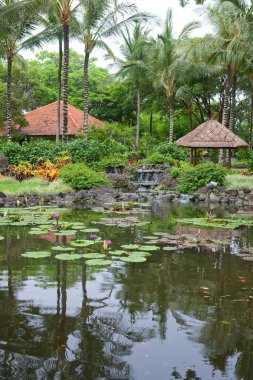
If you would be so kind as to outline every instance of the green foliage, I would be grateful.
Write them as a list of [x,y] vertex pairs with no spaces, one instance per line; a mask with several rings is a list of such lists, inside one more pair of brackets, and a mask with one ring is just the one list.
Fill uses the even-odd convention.
[[60,176],[66,184],[70,185],[74,189],[78,191],[100,186],[110,184],[110,180],[104,172],[97,172],[88,167],[84,164],[69,164],[64,167],[61,172]]
[[3,177],[5,178],[0,179],[0,191],[5,193],[7,195],[11,196],[15,196],[27,194],[28,195],[35,194],[43,196],[52,194],[56,194],[61,192],[65,192],[65,193],[73,191],[70,185],[65,184],[60,178],[50,183],[44,179],[39,178],[35,178],[27,180],[21,182],[13,178],[7,177]]
[[125,166],[127,165],[127,160],[126,156],[122,155],[113,155],[106,158],[102,159],[98,164],[100,168],[113,168]]
[[231,189],[237,190],[242,189],[249,189],[249,190],[253,189],[253,176],[242,175],[238,174],[233,174],[231,175],[227,175],[225,179],[225,184],[226,188]]
[[174,178],[179,178],[182,174],[187,172],[193,169],[190,163],[188,163],[181,161],[178,166],[173,166],[171,170],[171,176]]
[[161,154],[164,155],[168,155],[177,160],[186,161],[188,158],[188,152],[174,144],[168,142],[162,144],[157,147],[156,152]]
[[151,154],[146,158],[140,161],[140,163],[147,164],[162,164],[169,163],[169,164],[173,163],[173,159],[172,157],[168,155],[164,155],[160,153],[155,152]]
[[102,142],[98,142],[93,140],[85,141],[82,139],[78,138],[70,141],[67,145],[63,143],[58,143],[42,140],[41,141],[25,142],[21,145],[17,143],[8,143],[3,140],[0,140],[0,152],[4,153],[8,157],[10,164],[18,165],[22,161],[26,161],[35,164],[40,160],[46,158],[53,162],[58,158],[68,154],[71,157],[73,162],[84,162],[89,163],[102,160],[103,158],[113,154],[124,153],[126,152],[127,148],[117,141],[111,139],[107,139]]
[[211,163],[203,163],[198,165],[188,172],[185,173],[179,178],[178,189],[181,193],[191,193],[201,187],[206,185],[212,181],[217,182],[218,185],[223,185],[225,180],[226,172],[225,168],[217,164]]

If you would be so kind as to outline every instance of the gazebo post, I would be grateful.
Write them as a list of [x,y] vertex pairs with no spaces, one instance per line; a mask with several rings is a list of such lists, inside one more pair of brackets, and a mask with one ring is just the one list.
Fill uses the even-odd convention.
[[197,162],[197,148],[194,148],[194,166],[196,166]]
[[230,171],[231,167],[231,163],[232,153],[232,149],[230,148],[228,148],[228,156],[227,165],[227,169],[229,169]]
[[191,148],[191,152],[190,161],[191,165],[194,165],[194,157],[193,148]]

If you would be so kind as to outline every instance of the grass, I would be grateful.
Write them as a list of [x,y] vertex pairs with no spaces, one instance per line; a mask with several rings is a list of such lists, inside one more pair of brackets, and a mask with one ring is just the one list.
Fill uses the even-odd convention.
[[225,179],[225,187],[229,189],[237,190],[244,189],[253,189],[253,176],[246,176],[238,174],[233,174],[231,175],[227,175]]
[[45,195],[56,194],[60,192],[64,192],[65,193],[73,191],[71,187],[67,185],[60,179],[56,180],[52,182],[49,182],[43,179],[36,178],[22,181],[22,182],[10,177],[6,177],[0,180],[0,192],[4,193],[8,196],[31,195]]

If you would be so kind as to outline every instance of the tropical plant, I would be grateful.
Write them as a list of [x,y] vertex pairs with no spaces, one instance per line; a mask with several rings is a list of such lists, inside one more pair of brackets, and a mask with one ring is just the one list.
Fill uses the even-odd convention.
[[110,180],[104,172],[97,172],[88,167],[84,164],[71,164],[65,166],[62,170],[60,176],[66,184],[70,185],[74,189],[79,191],[80,190],[90,189],[91,188],[110,184]]
[[[1,21],[2,24],[0,33],[1,45],[1,50],[2,54],[7,61],[7,83],[6,102],[7,124],[7,133],[8,141],[12,140],[13,119],[12,114],[12,102],[11,95],[13,62],[15,58],[24,63],[23,57],[19,54],[22,49],[31,49],[39,45],[40,45],[40,37],[43,33],[43,31],[37,34],[33,34],[40,21],[37,9],[32,7],[31,10],[26,3],[21,7],[16,8],[14,7],[9,11],[5,13]],[[3,0],[0,4],[0,11],[4,11],[5,9],[9,9],[9,5],[15,5],[16,1],[14,0]]]
[[114,57],[114,63],[118,70],[117,74],[115,75],[119,77],[124,80],[126,78],[132,82],[136,89],[136,134],[135,143],[138,147],[140,136],[140,126],[141,104],[141,90],[142,82],[148,81],[147,71],[144,69],[143,64],[147,61],[149,40],[148,38],[149,30],[144,28],[140,23],[136,23],[132,31],[126,26],[125,30],[122,34],[123,43],[120,47],[120,50],[122,58],[118,58]]
[[178,190],[183,193],[191,193],[201,187],[206,185],[212,181],[216,182],[219,186],[223,185],[225,180],[226,174],[226,169],[218,164],[210,163],[204,163],[198,165],[191,170],[183,173],[179,179]]
[[165,91],[168,102],[168,106],[170,119],[169,136],[170,143],[173,141],[174,125],[174,106],[175,90],[179,83],[185,70],[185,61],[178,53],[179,46],[188,40],[190,33],[200,25],[196,22],[192,22],[186,25],[181,32],[177,40],[173,34],[173,14],[171,9],[169,8],[167,12],[163,30],[161,34],[159,34],[157,40],[153,40],[153,55],[151,71],[156,79],[156,81]]
[[83,17],[80,23],[79,28],[82,41],[84,45],[85,54],[84,61],[84,126],[84,139],[88,140],[88,123],[89,101],[89,89],[88,85],[89,75],[89,60],[91,54],[96,47],[107,51],[111,55],[113,55],[112,51],[106,41],[108,38],[119,34],[123,28],[136,22],[137,21],[151,19],[153,16],[143,12],[138,12],[137,7],[132,3],[125,2],[114,0],[82,0],[83,12]]

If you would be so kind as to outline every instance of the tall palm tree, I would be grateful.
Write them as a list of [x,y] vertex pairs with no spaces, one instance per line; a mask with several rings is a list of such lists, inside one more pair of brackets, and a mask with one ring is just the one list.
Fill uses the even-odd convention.
[[82,43],[83,41],[85,54],[84,61],[84,121],[83,125],[84,133],[84,139],[88,140],[88,122],[89,100],[89,90],[88,86],[89,68],[89,62],[90,56],[94,49],[98,48],[106,50],[111,55],[113,55],[109,45],[105,42],[108,38],[119,34],[123,28],[137,21],[152,20],[154,16],[144,12],[139,12],[136,6],[132,3],[124,2],[116,0],[82,0],[83,13],[83,17],[80,23],[79,27]]
[[[11,12],[4,13],[5,17],[2,19],[1,34],[1,47],[7,62],[7,83],[6,102],[7,124],[7,135],[8,141],[12,141],[12,128],[13,128],[11,96],[12,78],[12,69],[14,58],[22,60],[22,56],[19,54],[22,49],[34,48],[40,45],[40,37],[43,33],[43,31],[37,34],[34,33],[39,21],[39,15],[32,9],[29,10],[27,5],[24,6],[19,8],[13,8]],[[8,9],[9,5],[15,3],[15,0],[2,0],[0,4],[1,10]]]
[[136,23],[133,30],[131,32],[127,26],[124,32],[122,32],[122,36],[123,42],[120,47],[122,58],[118,58],[114,57],[114,63],[118,70],[115,75],[123,79],[127,79],[132,82],[136,89],[136,136],[135,143],[137,147],[139,143],[140,133],[140,125],[141,103],[141,87],[142,81],[148,80],[146,71],[142,65],[147,61],[148,52],[147,47],[151,44],[148,38],[149,30],[143,28],[143,27],[140,23]]
[[80,4],[80,2],[75,2],[75,0],[56,0],[63,29],[63,41],[64,51],[63,74],[63,80],[62,85],[63,89],[62,98],[63,103],[62,124],[62,138],[65,143],[68,139],[68,85],[69,63],[69,47],[70,25],[70,21],[72,16],[74,12]]
[[164,88],[168,101],[168,107],[170,123],[169,130],[169,141],[173,142],[174,126],[174,110],[175,90],[181,79],[181,75],[185,70],[185,61],[178,53],[178,48],[189,38],[189,34],[200,25],[196,22],[192,22],[186,25],[181,32],[178,38],[176,39],[173,34],[173,14],[171,9],[169,8],[167,12],[163,30],[161,34],[159,34],[157,39],[154,43],[153,56],[153,72],[160,85]]

